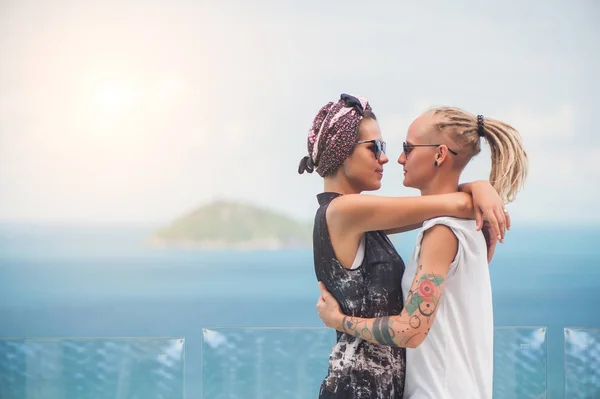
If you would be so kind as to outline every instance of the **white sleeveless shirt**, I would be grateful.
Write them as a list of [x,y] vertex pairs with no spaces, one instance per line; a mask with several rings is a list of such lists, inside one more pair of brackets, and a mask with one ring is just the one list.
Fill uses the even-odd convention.
[[486,244],[482,232],[476,230],[475,221],[446,217],[441,217],[426,221],[418,235],[415,249],[407,264],[402,283],[404,302],[414,280],[418,264],[422,238],[425,231],[435,225],[440,224],[450,227],[458,239],[458,249],[456,257],[451,264],[440,304],[433,324],[424,342],[415,349],[407,348],[405,398],[418,399],[426,398],[437,399],[492,399],[493,365],[493,318],[492,295]]

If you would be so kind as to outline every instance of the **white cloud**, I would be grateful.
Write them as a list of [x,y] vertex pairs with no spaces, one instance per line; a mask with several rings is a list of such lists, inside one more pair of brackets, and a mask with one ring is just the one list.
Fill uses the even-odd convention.
[[563,104],[550,112],[540,112],[533,111],[530,107],[523,105],[510,109],[506,114],[506,121],[521,132],[525,141],[535,145],[542,144],[549,142],[565,142],[570,139],[575,135],[575,107],[571,104]]

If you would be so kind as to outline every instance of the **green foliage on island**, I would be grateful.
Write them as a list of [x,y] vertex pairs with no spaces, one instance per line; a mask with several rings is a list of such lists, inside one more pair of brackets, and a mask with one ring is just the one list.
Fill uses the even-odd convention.
[[152,240],[155,244],[166,246],[180,246],[196,248],[229,248],[252,249],[274,249],[294,247],[309,247],[312,242],[312,224],[299,222],[287,216],[252,205],[237,202],[225,201],[217,201],[201,207],[175,220],[171,224],[156,232]]

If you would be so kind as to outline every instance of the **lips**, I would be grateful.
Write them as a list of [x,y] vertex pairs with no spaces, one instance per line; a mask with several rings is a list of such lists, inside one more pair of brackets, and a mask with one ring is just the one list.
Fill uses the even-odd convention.
[[377,169],[376,172],[377,173],[381,175],[383,174],[383,169]]

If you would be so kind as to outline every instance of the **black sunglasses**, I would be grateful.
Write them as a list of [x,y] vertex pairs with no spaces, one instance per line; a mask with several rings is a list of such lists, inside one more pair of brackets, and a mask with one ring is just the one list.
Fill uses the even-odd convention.
[[[428,144],[418,145],[408,144],[405,142],[403,142],[403,152],[404,152],[406,156],[415,148],[413,147],[437,147],[443,144]],[[446,146],[451,153],[455,155],[459,154],[455,151]]]
[[378,139],[375,139],[371,140],[367,140],[359,141],[355,144],[374,143],[375,145],[369,149],[374,152],[373,153],[378,161],[381,154],[382,153],[386,154],[386,142],[383,141]]

